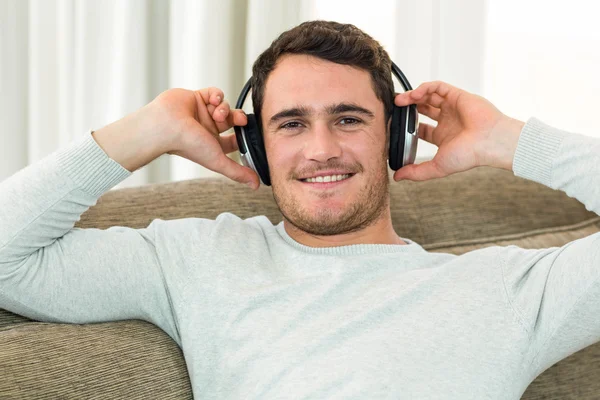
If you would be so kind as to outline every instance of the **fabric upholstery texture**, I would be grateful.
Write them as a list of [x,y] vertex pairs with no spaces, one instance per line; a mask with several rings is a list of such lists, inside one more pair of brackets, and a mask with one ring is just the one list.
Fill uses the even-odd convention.
[[118,399],[144,398],[169,399],[192,399],[191,388],[181,350],[171,339],[155,326],[145,322],[135,320],[97,324],[76,325],[39,323],[23,323],[0,329],[1,346],[0,367],[3,371],[0,387],[0,398],[5,399],[113,398]]
[[[158,398],[163,399],[186,399],[192,396],[183,356],[179,348],[167,335],[151,324],[140,321],[123,321],[98,324],[74,325],[39,323],[0,309],[0,399]],[[429,251],[461,254],[479,248],[496,245],[515,245],[525,248],[545,248],[562,245],[600,230],[600,217],[566,194],[514,176],[511,172],[485,167],[430,181],[390,183],[391,208],[394,227],[400,236],[412,239]],[[263,186],[256,193],[244,186],[222,179],[207,179],[153,185],[110,191],[83,215],[77,226],[103,228],[118,225],[139,228],[147,226],[153,219],[174,219],[191,217],[214,218],[222,212],[231,212],[243,218],[265,214],[274,224],[282,220],[270,189]],[[548,369],[533,382],[522,399],[600,399],[600,342],[578,352]]]

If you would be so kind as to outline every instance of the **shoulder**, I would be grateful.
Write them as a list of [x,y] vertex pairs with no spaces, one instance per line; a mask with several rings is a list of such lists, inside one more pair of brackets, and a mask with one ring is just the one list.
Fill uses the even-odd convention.
[[195,236],[199,235],[203,237],[224,235],[230,237],[241,235],[245,235],[254,236],[258,235],[263,236],[276,228],[274,226],[266,216],[259,216],[243,219],[237,215],[227,212],[218,215],[215,219],[199,218],[187,218],[171,220],[163,220],[159,219],[153,220],[148,229],[153,231],[157,234],[163,233]]
[[469,259],[475,264],[493,266],[501,272],[504,280],[513,281],[517,282],[524,276],[529,274],[533,271],[535,264],[542,265],[541,260],[549,260],[548,256],[556,253],[557,247],[550,248],[534,249],[523,248],[515,245],[498,246],[496,245],[472,251],[464,254],[460,256],[463,261]]
[[504,260],[514,258],[523,258],[534,257],[551,252],[557,248],[531,249],[524,248],[514,245],[509,245],[503,246],[497,245],[492,245],[467,252],[458,256],[461,258],[469,257],[478,258],[494,258],[500,260],[500,259]]

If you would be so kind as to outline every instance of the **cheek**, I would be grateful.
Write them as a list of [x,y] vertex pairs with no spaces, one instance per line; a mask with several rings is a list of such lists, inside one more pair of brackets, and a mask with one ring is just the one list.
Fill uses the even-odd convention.
[[293,168],[293,155],[288,146],[284,146],[280,144],[275,145],[272,143],[269,145],[265,144],[265,147],[269,169],[271,176],[276,179],[279,179],[288,175]]

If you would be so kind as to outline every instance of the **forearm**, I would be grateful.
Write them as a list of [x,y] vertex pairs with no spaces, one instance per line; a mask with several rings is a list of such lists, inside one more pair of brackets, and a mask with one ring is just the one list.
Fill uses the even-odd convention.
[[67,147],[22,170],[0,183],[0,263],[6,263],[21,259],[50,244],[70,230],[83,212],[96,201],[100,195],[131,174],[112,160],[97,145],[89,135]]
[[600,139],[579,134],[563,131],[552,127],[532,117],[525,125],[520,136],[513,162],[513,170],[515,175],[543,184],[553,189],[563,191],[569,196],[577,199],[585,205],[587,209],[600,214],[600,187],[598,180],[600,173]]
[[153,240],[152,229],[138,230],[122,227],[111,228],[107,230],[91,229],[73,229],[75,222],[106,191],[131,174],[105,154],[88,132],[84,138],[28,167],[0,183],[0,307],[37,320],[58,322],[81,323],[126,319],[144,319],[156,324],[177,340],[177,334]]

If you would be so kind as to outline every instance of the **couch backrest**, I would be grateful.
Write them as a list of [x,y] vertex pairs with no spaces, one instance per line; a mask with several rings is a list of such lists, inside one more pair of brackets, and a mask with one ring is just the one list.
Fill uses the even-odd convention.
[[[600,217],[566,194],[518,177],[507,171],[486,167],[482,167],[443,178],[422,182],[390,182],[391,211],[394,228],[399,235],[416,241],[427,250],[460,254],[478,248],[498,244],[514,244],[526,248],[541,248],[562,245],[578,237],[586,236],[598,230]],[[243,218],[264,214],[274,223],[281,221],[282,216],[274,202],[271,189],[262,185],[256,193],[244,186],[228,180],[216,178],[150,185],[107,192],[97,204],[83,215],[77,226],[105,228],[116,225],[124,225],[138,228],[147,226],[154,218],[169,219],[192,217],[214,218],[222,212],[231,212]]]

